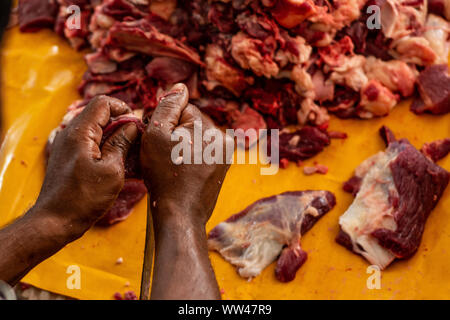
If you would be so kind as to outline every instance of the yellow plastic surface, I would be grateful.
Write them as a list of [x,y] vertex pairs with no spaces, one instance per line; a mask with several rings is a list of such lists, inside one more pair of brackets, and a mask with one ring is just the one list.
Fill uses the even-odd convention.
[[[335,140],[323,153],[304,164],[310,166],[314,160],[331,168],[327,175],[305,176],[295,164],[290,164],[288,170],[282,170],[275,176],[260,176],[258,165],[233,165],[224,183],[215,211],[207,226],[207,230],[260,198],[290,190],[325,189],[336,193],[338,205],[322,219],[302,238],[302,246],[310,255],[291,283],[286,284],[277,282],[274,276],[274,263],[265,269],[262,274],[249,282],[239,277],[232,266],[215,253],[211,253],[212,262],[224,299],[450,299],[450,187],[445,193],[439,204],[429,218],[419,250],[410,260],[394,262],[387,270],[382,272],[381,289],[368,289],[366,283],[368,262],[333,242],[338,230],[338,218],[352,202],[352,196],[341,191],[342,182],[348,179],[357,165],[369,156],[384,148],[377,131],[382,124],[388,125],[398,137],[406,137],[418,148],[425,142],[450,136],[450,116],[416,116],[408,111],[408,103],[401,103],[389,117],[367,121],[331,119],[331,129],[348,132],[348,140]],[[76,89],[86,68],[81,53],[76,52],[49,30],[33,34],[22,34],[15,29],[7,32],[2,54],[2,87],[4,123],[8,131],[0,153],[0,226],[7,224],[24,213],[36,200],[44,175],[44,148],[48,134],[60,121],[70,103],[78,97]],[[25,281],[41,288],[80,299],[112,299],[114,292],[139,291],[143,255],[146,212],[146,201],[142,200],[128,220],[106,229],[94,228],[81,239],[69,245],[57,254],[41,264],[26,276]],[[68,289],[66,283],[69,276],[66,271],[72,264],[81,268],[81,289]],[[438,163],[450,171],[450,156]],[[119,257],[123,258],[123,264],[115,264]]]

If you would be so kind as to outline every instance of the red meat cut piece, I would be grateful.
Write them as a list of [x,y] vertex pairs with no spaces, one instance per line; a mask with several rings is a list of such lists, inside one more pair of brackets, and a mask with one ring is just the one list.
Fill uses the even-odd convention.
[[446,138],[429,143],[425,143],[421,149],[421,151],[424,155],[428,157],[433,161],[435,162],[440,160],[447,156],[450,151],[450,138]]
[[389,129],[382,127],[380,132],[387,145],[387,149],[367,159],[356,169],[355,174],[344,186],[345,190],[351,192],[356,196],[354,202],[340,218],[339,223],[341,229],[336,241],[350,250],[361,255],[371,263],[384,269],[395,259],[405,259],[411,257],[418,249],[428,216],[437,204],[449,182],[450,174],[416,149],[405,139],[397,140]]
[[274,17],[280,25],[286,28],[292,28],[297,26],[310,16],[316,14],[316,7],[313,1],[309,0],[277,0],[275,6],[271,10]]
[[173,84],[187,80],[195,71],[195,65],[186,61],[178,59],[167,57],[157,57],[152,60],[146,67],[146,71],[148,76],[161,81],[165,84]]
[[[262,133],[260,130],[268,128],[265,121],[263,117],[256,111],[248,106],[249,105],[244,105],[241,111],[236,110],[233,114],[233,120],[232,127],[235,131],[235,137],[240,141],[245,141],[245,146],[240,146],[248,149],[255,145],[261,137]],[[256,136],[253,137],[245,136],[245,132],[250,129],[255,130]]]
[[116,22],[110,30],[106,46],[118,47],[137,52],[153,56],[163,56],[181,59],[191,62],[198,65],[203,66],[204,64],[200,59],[199,55],[192,49],[187,46],[180,41],[160,32],[146,19],[139,19],[141,20],[131,21]]
[[124,185],[112,207],[101,219],[97,221],[97,226],[109,226],[124,220],[130,215],[134,206],[147,194],[147,190],[145,184],[141,180],[133,179],[126,179]]
[[240,276],[247,278],[253,278],[260,274],[262,270],[279,257],[275,272],[277,279],[283,282],[288,282],[294,279],[297,271],[306,260],[308,254],[300,248],[300,239],[319,219],[333,208],[336,202],[335,197],[330,191],[295,191],[284,193],[259,200],[254,203],[241,212],[234,215],[211,230],[208,235],[208,246],[210,250],[214,250],[220,253],[222,257],[235,266]]
[[19,0],[18,10],[19,20],[19,27],[22,32],[33,32],[38,31],[43,28],[53,28],[56,20],[57,11],[58,7],[55,0]]
[[411,110],[417,114],[421,114],[427,112],[435,114],[444,114],[450,112],[450,77],[448,73],[448,66],[444,64],[439,65],[433,65],[428,67],[423,71],[420,74],[417,80],[417,83],[421,99],[416,99],[411,106]]
[[[294,162],[305,160],[310,158],[321,152],[324,148],[330,144],[330,139],[327,133],[315,127],[306,126],[301,129],[291,133],[281,133],[279,137],[279,159],[287,159]],[[268,144],[271,145],[271,139],[268,139]],[[269,146],[268,150],[272,150],[273,146]]]

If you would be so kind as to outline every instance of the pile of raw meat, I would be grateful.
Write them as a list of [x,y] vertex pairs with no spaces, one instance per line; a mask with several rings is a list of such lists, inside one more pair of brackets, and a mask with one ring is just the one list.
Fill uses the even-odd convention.
[[[450,2],[445,0],[415,0],[411,1],[375,0],[199,0],[186,1],[165,0],[19,0],[18,15],[21,32],[32,32],[49,27],[64,38],[77,50],[88,49],[85,58],[88,68],[79,87],[83,99],[73,102],[64,120],[49,139],[50,147],[55,134],[66,126],[93,97],[104,94],[121,99],[138,112],[150,113],[156,107],[159,96],[174,83],[183,82],[189,87],[191,102],[213,118],[217,124],[233,129],[282,129],[279,142],[280,166],[284,167],[288,161],[300,162],[317,154],[330,144],[330,138],[346,138],[344,133],[328,132],[329,112],[341,117],[370,118],[387,115],[400,99],[415,96],[411,109],[418,114],[426,112],[441,114],[450,112],[450,81],[447,65],[450,25]],[[125,187],[111,212],[102,220],[105,225],[125,219],[134,204],[145,195],[145,188],[136,170],[127,171]],[[367,8],[374,5],[379,7],[381,28],[369,30]],[[112,119],[110,128],[122,122]],[[137,157],[132,154],[127,164]]]
[[[307,139],[282,139],[281,154],[291,161],[303,160],[321,151],[329,142],[326,131],[330,113],[343,117],[369,118],[387,115],[400,99],[415,96],[412,110],[417,113],[429,112],[439,114],[450,112],[450,79],[447,68],[450,24],[450,2],[445,0],[415,0],[411,1],[377,0],[196,0],[189,1],[159,0],[20,0],[18,9],[20,29],[25,32],[48,27],[67,39],[76,50],[87,48],[92,51],[85,56],[88,69],[78,90],[85,100],[76,102],[77,107],[82,106],[95,95],[105,94],[122,99],[134,108],[150,110],[156,106],[158,94],[176,82],[185,82],[190,90],[191,102],[199,107],[219,124],[232,128],[284,128],[291,125],[300,127],[311,126]],[[374,21],[366,9],[374,4],[380,8],[380,29],[368,29],[368,20]],[[72,4],[81,8],[80,29],[72,29]]]

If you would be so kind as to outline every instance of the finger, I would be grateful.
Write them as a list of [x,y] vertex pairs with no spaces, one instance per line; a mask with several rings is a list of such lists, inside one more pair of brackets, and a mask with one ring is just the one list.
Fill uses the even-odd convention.
[[181,128],[193,128],[194,126],[194,122],[198,121],[202,123],[203,130],[211,128],[214,128],[215,126],[214,122],[208,116],[203,113],[195,106],[191,104],[188,104],[188,105],[183,111],[181,115],[178,127]]
[[116,117],[131,112],[131,110],[126,103],[118,99],[101,95],[103,96],[98,96],[91,100],[79,116],[72,121],[72,126],[75,126],[81,132],[94,140],[98,146],[100,145],[102,134],[102,128],[107,125],[111,117]]
[[128,152],[133,143],[136,139],[138,135],[138,129],[134,121],[124,125],[118,129],[106,140],[102,148],[102,159],[107,162],[112,163],[123,162],[127,158]]
[[184,110],[188,104],[189,96],[187,87],[184,84],[180,83],[173,86],[161,99],[157,107],[154,111],[149,125],[150,130],[154,130],[155,128],[164,133],[171,133],[179,123],[181,115]]

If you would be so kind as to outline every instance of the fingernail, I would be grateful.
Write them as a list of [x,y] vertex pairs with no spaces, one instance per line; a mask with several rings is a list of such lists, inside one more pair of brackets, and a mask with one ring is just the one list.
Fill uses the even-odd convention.
[[185,89],[185,85],[181,83],[176,83],[171,89],[167,91],[160,97],[159,101],[160,101],[168,97],[169,96],[181,94],[184,90]]

